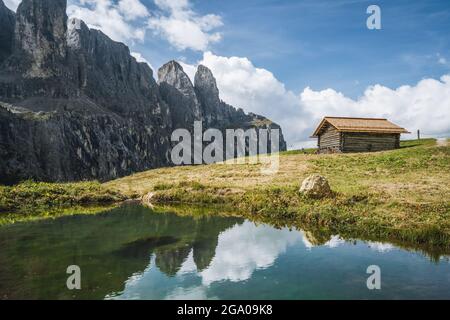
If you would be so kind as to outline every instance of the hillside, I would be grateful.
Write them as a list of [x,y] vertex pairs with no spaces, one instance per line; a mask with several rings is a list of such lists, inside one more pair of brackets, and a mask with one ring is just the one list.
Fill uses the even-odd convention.
[[[154,169],[103,184],[92,182],[61,184],[27,182],[11,187],[0,187],[0,224],[72,214],[100,212],[127,199],[139,199],[148,193],[153,193],[151,204],[184,214],[196,214],[198,206],[206,206],[211,213],[236,215],[279,226],[297,227],[319,235],[339,235],[343,237],[394,242],[404,246],[420,247],[429,252],[440,251],[450,252],[450,145],[431,139],[417,141],[403,141],[401,149],[377,153],[318,155],[297,151],[283,152],[280,157],[280,171],[274,175],[261,175],[260,165],[227,165],[221,164]],[[312,173],[320,173],[328,178],[335,195],[330,199],[315,200],[304,197],[298,192],[301,181]]]
[[[208,166],[182,167],[152,170],[107,183],[104,187],[135,197],[154,191],[152,202],[157,203],[179,202],[183,203],[226,204],[248,216],[280,225],[295,225],[324,228],[331,234],[340,234],[344,236],[409,241],[426,245],[450,246],[450,151],[450,146],[431,139],[402,142],[402,149],[376,153],[323,155],[305,154],[298,152],[286,152],[280,156],[280,172],[272,176],[261,175],[259,165],[230,165],[216,164]],[[336,194],[333,199],[321,200],[312,200],[299,195],[298,190],[302,180],[312,173],[320,173],[327,177]]]
[[[204,194],[207,190],[211,197],[207,202],[222,202],[230,195],[252,193],[267,189],[298,187],[303,179],[313,173],[323,174],[329,179],[334,191],[345,196],[356,196],[365,193],[381,196],[386,199],[393,198],[413,204],[432,203],[440,199],[450,188],[448,183],[450,175],[450,146],[440,144],[439,146],[434,139],[404,141],[400,150],[372,153],[320,155],[304,153],[300,151],[289,151],[280,154],[280,171],[274,175],[264,175],[260,172],[261,164],[228,165],[216,164],[205,166],[187,166],[150,170],[106,183],[106,187],[130,195],[143,195],[153,190],[161,199],[169,196],[178,201],[196,200],[196,193]],[[183,185],[196,185],[187,195],[181,194]]]

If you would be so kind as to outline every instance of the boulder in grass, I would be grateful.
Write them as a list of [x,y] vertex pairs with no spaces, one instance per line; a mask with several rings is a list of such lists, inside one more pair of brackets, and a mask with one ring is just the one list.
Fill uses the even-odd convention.
[[328,182],[326,178],[318,174],[313,174],[304,180],[302,184],[300,189],[300,193],[304,194],[306,196],[313,198],[318,198],[318,199],[332,196],[332,191]]
[[144,206],[151,207],[151,208],[153,207],[152,200],[154,198],[155,194],[156,193],[150,192],[143,196],[141,201]]

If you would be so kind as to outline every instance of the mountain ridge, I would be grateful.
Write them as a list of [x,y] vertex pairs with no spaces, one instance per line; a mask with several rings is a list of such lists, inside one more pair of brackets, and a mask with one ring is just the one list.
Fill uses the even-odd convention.
[[[0,124],[0,182],[11,183],[27,179],[50,181],[67,181],[93,179],[109,180],[148,169],[170,165],[171,133],[176,128],[192,129],[194,121],[202,121],[206,129],[212,127],[223,130],[229,127],[241,127],[245,129],[258,126],[259,120],[266,119],[265,127],[280,128],[265,117],[245,113],[221,101],[215,80],[210,70],[200,65],[193,84],[178,62],[171,61],[160,68],[158,83],[153,77],[153,70],[145,63],[137,62],[126,45],[112,40],[99,30],[91,29],[81,20],[68,18],[66,14],[66,0],[23,0],[14,15],[0,0],[0,17],[10,17],[0,20],[0,30],[13,30],[13,35],[6,36],[4,31],[0,36],[11,40],[0,47]],[[281,135],[280,148],[284,150],[286,145]]]

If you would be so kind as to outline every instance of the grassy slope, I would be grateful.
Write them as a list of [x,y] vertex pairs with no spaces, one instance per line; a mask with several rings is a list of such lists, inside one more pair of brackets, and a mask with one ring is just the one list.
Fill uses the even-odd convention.
[[[95,182],[56,184],[26,182],[13,187],[0,187],[0,224],[23,220],[83,212],[94,213],[100,211],[102,206],[141,196],[149,192],[155,192],[154,201],[161,203],[175,202],[226,205],[240,215],[281,226],[297,226],[311,231],[318,230],[317,235],[338,234],[344,237],[409,242],[426,246],[444,246],[450,250],[450,146],[446,145],[436,145],[436,140],[429,140],[402,142],[403,149],[384,152],[363,154],[321,155],[292,151],[281,154],[279,173],[272,175],[262,175],[259,164],[228,165],[220,164],[202,166],[163,168],[140,173],[101,185]],[[321,173],[327,177],[336,195],[333,199],[317,200],[307,199],[298,193],[300,182],[312,173]],[[96,205],[88,210],[79,207],[83,205]]]
[[97,182],[90,182],[68,183],[61,184],[36,182],[28,181],[12,187],[0,186],[0,225],[19,221],[59,216],[81,212],[86,213],[95,213],[104,210],[106,206],[126,199],[126,197],[117,192],[109,190]]
[[[258,164],[232,165],[218,164],[203,166],[167,168],[152,170],[107,183],[105,187],[131,196],[142,195],[149,192],[155,192],[154,201],[162,203],[173,202],[196,203],[223,203],[230,204],[244,215],[281,225],[306,225],[344,236],[379,240],[384,239],[414,242],[432,246],[450,246],[450,146],[437,146],[435,140],[426,140],[402,142],[403,149],[378,153],[331,155],[318,155],[289,152],[280,156],[280,169],[277,175],[262,175]],[[322,200],[313,200],[302,197],[298,192],[300,182],[310,174],[318,172],[326,176],[337,195],[334,199]]]

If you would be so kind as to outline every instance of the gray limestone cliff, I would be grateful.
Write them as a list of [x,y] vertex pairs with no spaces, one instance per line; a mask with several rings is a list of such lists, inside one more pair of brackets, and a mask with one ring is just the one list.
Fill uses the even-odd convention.
[[21,70],[26,77],[49,77],[59,73],[58,64],[63,62],[67,54],[66,41],[67,20],[66,9],[66,0],[28,0],[21,3],[17,10],[14,35],[14,52],[16,57],[20,58],[22,70]]
[[14,36],[15,14],[5,6],[5,4],[0,0],[0,66],[6,58],[12,53],[12,49]]
[[[66,2],[49,0],[24,0],[19,7],[16,16],[16,39],[10,55],[0,69],[0,182],[11,183],[30,178],[47,181],[66,181],[90,179],[108,180],[146,169],[169,165],[171,116],[167,104],[161,99],[158,86],[152,76],[152,70],[145,64],[136,62],[125,45],[112,41],[99,31],[89,29],[80,21],[68,21],[65,12]],[[17,30],[34,30],[29,38]]]
[[[194,85],[178,63],[171,61],[160,69],[158,84],[153,77],[153,72],[147,64],[136,62],[126,45],[112,40],[98,30],[89,29],[82,21],[75,19],[68,20],[66,13],[66,0],[23,0],[15,14],[6,8],[0,0],[0,134],[0,183],[12,183],[27,179],[50,181],[67,181],[91,179],[108,180],[152,168],[170,165],[171,133],[175,128],[190,128],[195,120],[203,121],[206,127],[249,127],[260,126],[279,127],[263,117],[237,110],[221,101],[214,77],[206,67],[199,66]],[[282,139],[282,149],[286,145]]]

